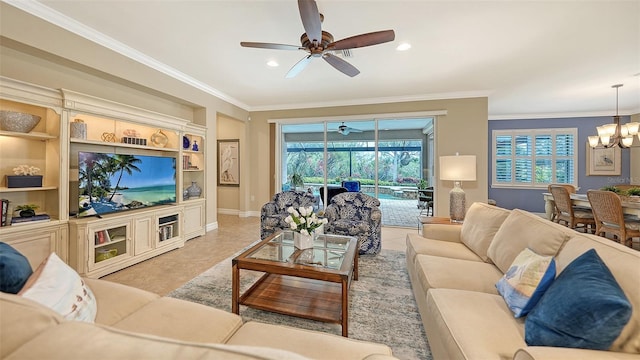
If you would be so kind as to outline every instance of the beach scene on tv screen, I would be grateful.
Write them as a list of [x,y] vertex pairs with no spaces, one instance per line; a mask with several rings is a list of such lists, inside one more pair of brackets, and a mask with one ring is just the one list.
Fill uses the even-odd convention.
[[169,157],[134,155],[79,152],[79,209],[78,216],[84,216],[97,215],[126,210],[173,203],[176,201],[176,165],[175,158]]

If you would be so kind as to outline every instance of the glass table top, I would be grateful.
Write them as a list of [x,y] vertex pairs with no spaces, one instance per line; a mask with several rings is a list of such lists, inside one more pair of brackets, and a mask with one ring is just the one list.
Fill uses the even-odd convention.
[[324,268],[338,270],[342,268],[344,259],[349,251],[349,245],[355,247],[357,241],[354,237],[335,235],[323,234],[315,236],[313,248],[301,250],[294,247],[293,232],[286,230],[277,234],[269,241],[265,243],[247,256],[247,258],[297,264],[302,265],[323,267]]

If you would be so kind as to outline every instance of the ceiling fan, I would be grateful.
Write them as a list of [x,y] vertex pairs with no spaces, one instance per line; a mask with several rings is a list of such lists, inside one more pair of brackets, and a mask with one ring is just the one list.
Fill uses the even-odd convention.
[[337,132],[341,134],[346,136],[347,135],[350,133],[354,132],[354,133],[358,132],[362,132],[362,130],[361,130],[347,126],[346,126],[344,122],[341,123],[343,124],[339,126]]
[[241,46],[246,47],[283,50],[305,50],[308,54],[292,67],[287,73],[286,78],[292,78],[299,74],[310,62],[314,58],[320,57],[339,71],[351,77],[358,75],[360,71],[348,62],[330,53],[335,50],[343,50],[380,44],[394,40],[395,34],[393,30],[387,30],[367,33],[358,35],[335,41],[332,34],[322,30],[321,25],[323,19],[323,15],[319,13],[315,0],[298,0],[298,5],[301,18],[305,32],[301,36],[301,46],[271,43],[249,42],[240,42]]

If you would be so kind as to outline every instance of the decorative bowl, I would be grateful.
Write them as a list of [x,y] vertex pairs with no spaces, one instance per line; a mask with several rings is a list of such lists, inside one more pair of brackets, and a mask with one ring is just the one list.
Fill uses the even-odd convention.
[[2,130],[16,132],[27,133],[31,131],[38,124],[42,117],[31,114],[5,110],[0,110],[0,127]]

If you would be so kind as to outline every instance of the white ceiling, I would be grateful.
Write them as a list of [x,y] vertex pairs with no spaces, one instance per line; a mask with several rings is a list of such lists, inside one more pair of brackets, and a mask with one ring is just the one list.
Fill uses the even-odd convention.
[[[479,96],[488,96],[490,119],[590,115],[614,115],[616,91],[610,86],[620,82],[620,114],[640,113],[640,1],[485,1],[317,0],[318,8],[324,15],[323,29],[333,34],[336,40],[366,32],[393,29],[397,35],[394,42],[353,50],[353,57],[346,59],[362,72],[351,79],[317,58],[294,79],[284,79],[287,72],[306,52],[244,48],[238,44],[242,41],[268,42],[298,45],[303,29],[295,0],[105,1],[86,0],[25,2],[18,0],[3,0],[52,22],[172,75],[248,110],[261,110]],[[400,52],[394,49],[400,42],[411,42],[411,50]],[[267,60],[276,60],[281,66],[274,68],[266,66]]]

